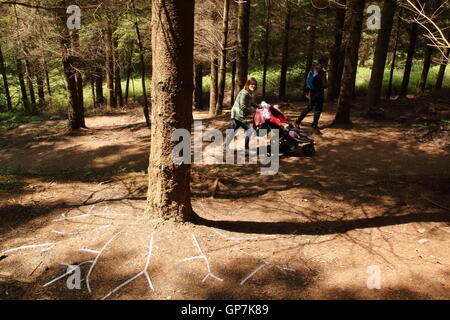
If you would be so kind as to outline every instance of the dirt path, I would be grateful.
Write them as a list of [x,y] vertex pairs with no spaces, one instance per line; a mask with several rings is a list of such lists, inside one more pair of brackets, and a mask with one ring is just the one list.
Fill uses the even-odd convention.
[[[24,125],[1,136],[0,217],[0,299],[182,299],[450,299],[450,217],[450,162],[447,137],[421,142],[417,140],[418,131],[398,122],[371,122],[356,110],[352,129],[326,128],[319,134],[308,131],[317,142],[317,153],[313,158],[281,157],[279,174],[272,176],[259,175],[260,165],[193,165],[193,208],[203,219],[196,224],[176,224],[149,219],[142,215],[148,183],[145,171],[148,163],[149,133],[138,111],[114,115],[87,118],[89,130],[66,136],[55,126],[59,121],[40,122]],[[67,265],[81,265],[81,289],[68,290],[66,276],[54,282],[50,282],[67,271]],[[195,119],[202,119],[209,128],[228,128],[228,116],[209,120],[204,112],[195,112]],[[333,106],[327,106],[322,123],[332,122]],[[284,110],[293,118],[302,106],[294,104]],[[218,177],[219,184],[215,197],[211,198],[211,187]],[[112,293],[121,283],[140,273],[139,277]],[[378,272],[381,289],[368,289],[368,283],[376,285]],[[149,254],[148,277],[143,273]]]

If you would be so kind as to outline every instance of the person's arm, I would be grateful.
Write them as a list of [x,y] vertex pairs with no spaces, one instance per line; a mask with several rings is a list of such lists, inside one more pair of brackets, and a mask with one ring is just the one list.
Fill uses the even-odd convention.
[[240,98],[239,105],[240,109],[245,113],[245,112],[249,107],[251,103],[251,98],[249,94],[247,92],[246,94],[242,94]]

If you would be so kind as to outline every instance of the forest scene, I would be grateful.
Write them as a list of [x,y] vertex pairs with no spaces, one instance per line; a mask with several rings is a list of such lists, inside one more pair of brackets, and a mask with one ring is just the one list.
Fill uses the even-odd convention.
[[450,0],[0,0],[0,300],[446,300],[450,299],[450,70]]

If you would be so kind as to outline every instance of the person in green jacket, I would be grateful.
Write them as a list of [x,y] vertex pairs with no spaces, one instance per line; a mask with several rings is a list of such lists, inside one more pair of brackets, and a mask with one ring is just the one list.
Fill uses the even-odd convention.
[[227,140],[224,147],[224,150],[227,150],[229,145],[234,137],[236,132],[239,128],[243,128],[246,132],[245,141],[245,148],[247,153],[249,149],[250,133],[249,132],[250,127],[246,121],[246,117],[252,113],[252,107],[256,108],[259,106],[253,102],[253,95],[257,88],[257,82],[255,78],[250,78],[246,83],[243,89],[239,93],[233,106],[231,111],[232,125],[231,129],[233,133],[227,135]]

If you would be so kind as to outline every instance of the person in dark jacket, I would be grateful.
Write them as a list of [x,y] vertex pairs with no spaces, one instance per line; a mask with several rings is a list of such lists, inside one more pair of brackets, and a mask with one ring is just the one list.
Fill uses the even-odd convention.
[[328,86],[327,78],[326,69],[328,65],[328,57],[321,57],[318,61],[318,65],[313,68],[309,73],[307,79],[307,83],[306,96],[308,100],[308,104],[307,108],[303,111],[296,121],[297,127],[300,127],[301,123],[308,113],[315,109],[314,117],[312,125],[313,128],[319,128],[318,124],[320,119],[323,108],[324,98],[324,91]]

